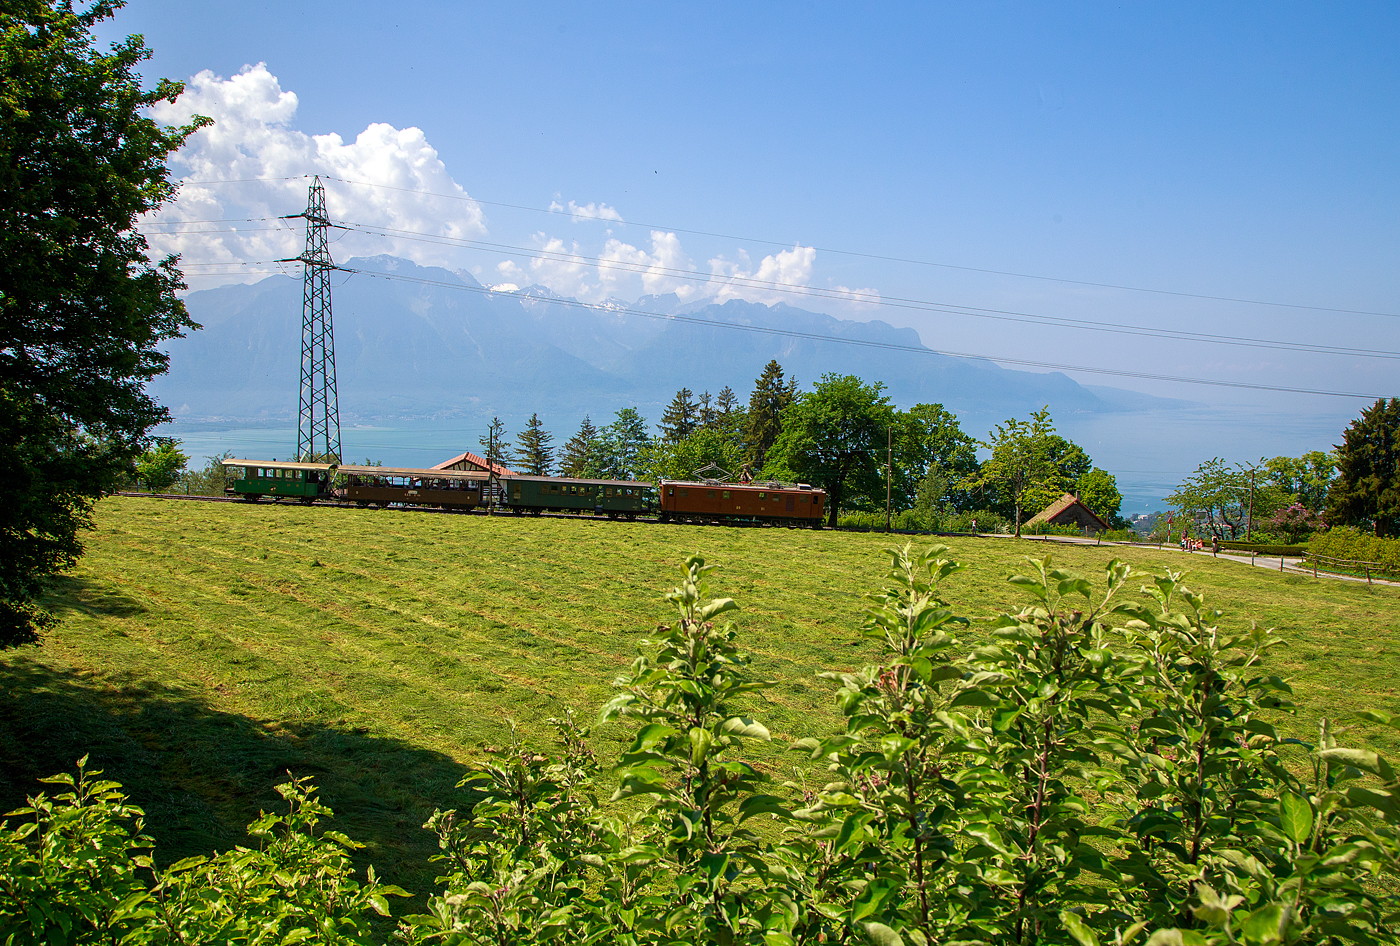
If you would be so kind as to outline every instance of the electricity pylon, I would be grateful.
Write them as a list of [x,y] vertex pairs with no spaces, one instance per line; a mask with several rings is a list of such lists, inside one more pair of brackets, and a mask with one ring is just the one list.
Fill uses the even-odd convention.
[[288,217],[306,219],[306,240],[304,254],[285,262],[302,262],[304,270],[303,314],[297,460],[339,463],[342,457],[334,349],[330,273],[335,267],[328,251],[327,230],[331,225],[326,214],[324,189],[317,175],[310,186],[308,206],[304,213]]

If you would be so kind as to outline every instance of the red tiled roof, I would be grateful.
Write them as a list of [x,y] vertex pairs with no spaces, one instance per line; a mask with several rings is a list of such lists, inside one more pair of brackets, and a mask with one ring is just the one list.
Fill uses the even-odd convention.
[[494,464],[494,470],[485,458],[470,452],[464,453],[436,465],[431,469],[444,470],[453,468],[465,462],[472,465],[481,470],[493,472],[499,476],[511,476],[516,475],[513,471],[499,464]]

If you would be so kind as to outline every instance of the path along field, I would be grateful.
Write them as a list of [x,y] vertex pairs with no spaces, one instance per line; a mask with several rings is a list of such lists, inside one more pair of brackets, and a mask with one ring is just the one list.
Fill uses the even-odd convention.
[[[278,803],[272,787],[290,771],[315,777],[340,829],[369,845],[365,855],[386,878],[420,894],[432,887],[434,842],[420,826],[432,809],[469,803],[455,787],[466,765],[507,740],[510,718],[533,743],[548,744],[548,718],[571,706],[590,723],[645,633],[670,617],[661,595],[674,584],[683,555],[698,551],[720,566],[712,590],[740,601],[739,629],[757,674],[777,682],[749,708],[782,742],[835,727],[832,687],[817,672],[858,667],[876,653],[858,634],[863,593],[878,588],[887,566],[885,535],[409,513],[111,498],[100,504],[82,564],[56,588],[49,604],[61,620],[40,646],[0,655],[0,803],[9,811],[37,788],[34,778],[68,768],[85,752],[145,808],[163,860],[246,841],[243,828],[259,810]],[[1400,664],[1393,645],[1400,632],[1400,590],[1288,575],[1167,551],[1069,546],[986,538],[945,540],[969,569],[951,578],[945,591],[960,613],[976,619],[1024,600],[1004,579],[1045,553],[1101,585],[1103,564],[1120,556],[1142,571],[1189,567],[1191,586],[1226,611],[1226,627],[1270,626],[1290,643],[1270,658],[1271,669],[1292,680],[1301,710],[1285,727],[1307,739],[1318,716],[1342,717],[1361,707],[1399,708]],[[625,727],[612,725],[596,732],[602,756],[615,755]],[[787,778],[791,761],[775,750],[762,760]],[[975,621],[963,638],[981,637]],[[1371,737],[1357,729],[1353,745]]]

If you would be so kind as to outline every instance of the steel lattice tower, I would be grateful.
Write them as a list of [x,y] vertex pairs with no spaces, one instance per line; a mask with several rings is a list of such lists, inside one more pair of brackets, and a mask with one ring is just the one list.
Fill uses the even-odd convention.
[[306,220],[306,240],[304,253],[296,259],[304,266],[303,316],[297,457],[300,461],[317,460],[339,463],[342,458],[334,348],[330,273],[335,268],[328,249],[327,231],[330,226],[326,213],[324,189],[317,176],[310,186],[307,211],[299,215]]

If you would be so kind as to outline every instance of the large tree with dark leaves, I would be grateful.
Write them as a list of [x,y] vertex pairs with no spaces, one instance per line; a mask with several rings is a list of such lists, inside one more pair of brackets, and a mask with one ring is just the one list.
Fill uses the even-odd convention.
[[163,128],[142,113],[149,105],[178,96],[181,85],[164,81],[144,92],[135,67],[150,55],[139,36],[101,52],[93,45],[92,26],[111,15],[119,2],[97,2],[78,11],[62,0],[6,0],[0,7],[0,470],[0,647],[30,641],[49,618],[36,603],[48,579],[74,564],[82,549],[77,533],[88,524],[93,502],[116,483],[147,444],[148,431],[169,416],[142,387],[168,366],[157,345],[194,327],[176,293],[184,287],[173,257],[153,265],[135,221],[174,196],[164,159],[197,127]]
[[868,385],[856,376],[827,374],[807,393],[799,394],[782,412],[780,433],[768,452],[765,470],[784,480],[788,473],[825,488],[828,495],[829,525],[834,528],[842,505],[855,497],[884,497],[885,482],[883,470],[890,429],[896,424],[896,412],[879,381]]
[[1379,399],[1344,431],[1344,443],[1338,447],[1337,476],[1327,493],[1326,518],[1329,523],[1370,527],[1378,536],[1400,537],[1400,399]]

